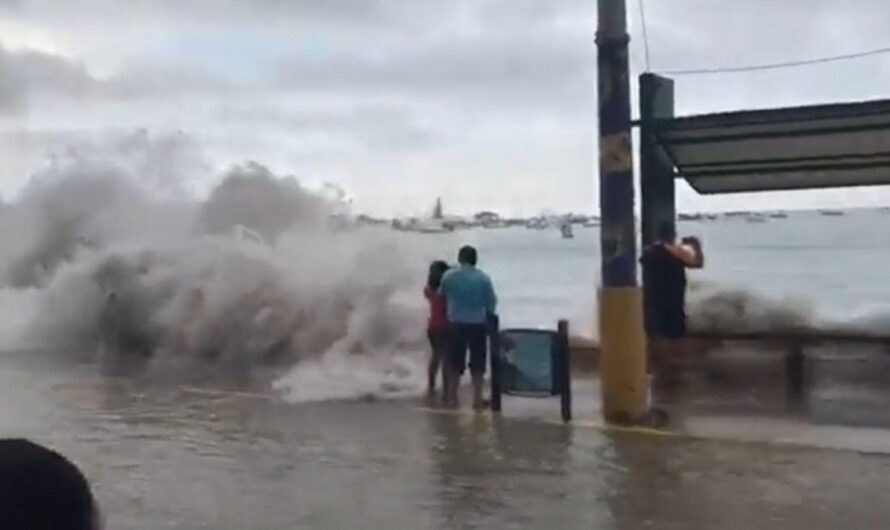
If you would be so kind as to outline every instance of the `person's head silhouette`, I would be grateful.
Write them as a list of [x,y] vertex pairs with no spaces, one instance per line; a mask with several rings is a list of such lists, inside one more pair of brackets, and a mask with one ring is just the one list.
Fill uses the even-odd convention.
[[0,527],[18,530],[98,530],[100,517],[89,484],[79,469],[65,457],[51,450],[24,439],[1,439],[0,444]]
[[478,256],[477,251],[474,247],[470,246],[463,246],[459,251],[458,258],[458,262],[463,265],[476,266],[478,262]]

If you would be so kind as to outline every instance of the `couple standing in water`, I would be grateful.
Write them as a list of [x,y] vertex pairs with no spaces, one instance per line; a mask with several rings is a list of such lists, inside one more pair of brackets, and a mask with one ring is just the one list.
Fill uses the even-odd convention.
[[443,401],[446,406],[454,408],[459,407],[458,392],[461,377],[467,368],[467,357],[469,352],[469,370],[471,375],[473,391],[473,407],[478,410],[485,408],[483,396],[484,377],[486,368],[489,327],[496,314],[496,296],[492,282],[488,275],[477,268],[478,258],[476,249],[465,245],[458,253],[458,266],[452,269],[443,261],[436,261],[431,264],[424,294],[429,303],[430,313],[428,324],[428,335],[432,350],[428,376],[428,397],[432,402],[436,396],[436,381],[441,367],[443,377]]

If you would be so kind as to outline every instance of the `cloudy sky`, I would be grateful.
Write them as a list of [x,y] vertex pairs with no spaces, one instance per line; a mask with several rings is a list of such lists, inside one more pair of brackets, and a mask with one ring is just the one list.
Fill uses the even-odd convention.
[[[427,210],[438,194],[452,210],[468,212],[486,207],[532,215],[545,209],[591,211],[597,207],[595,163],[596,0],[0,0],[0,192],[9,199],[46,158],[70,145],[138,133],[169,142],[172,134],[185,139],[206,163],[196,186],[209,185],[215,169],[250,158],[316,186],[335,181],[349,191],[359,209],[378,214],[412,214]],[[742,65],[811,58],[889,46],[890,5],[880,0],[646,0],[652,71]],[[677,78],[679,113],[890,97],[890,59],[890,55],[782,71]],[[890,191],[874,189],[701,198],[683,185],[680,195],[681,208],[696,210],[744,206],[789,207],[890,204]],[[639,13],[631,1],[633,72],[645,69]]]

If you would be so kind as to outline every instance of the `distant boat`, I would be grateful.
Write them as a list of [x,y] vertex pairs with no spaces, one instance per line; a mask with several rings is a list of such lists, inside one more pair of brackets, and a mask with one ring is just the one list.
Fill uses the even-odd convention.
[[427,234],[439,234],[453,232],[454,230],[454,226],[441,220],[435,219],[427,219],[423,220],[417,219],[410,219],[406,222],[400,223],[399,229],[406,231]]
[[452,232],[455,230],[451,227],[443,225],[430,226],[429,225],[421,226],[417,226],[411,230],[424,234],[439,234]]
[[571,223],[564,222],[560,228],[563,239],[570,239],[574,237]]
[[820,209],[819,214],[823,216],[841,216],[845,215],[843,211],[837,210],[821,210]]
[[780,212],[774,212],[769,215],[770,218],[777,219],[784,219],[788,218],[788,215],[784,212],[778,211]]
[[540,230],[545,229],[550,226],[548,222],[542,218],[533,218],[528,221],[525,227],[529,229]]

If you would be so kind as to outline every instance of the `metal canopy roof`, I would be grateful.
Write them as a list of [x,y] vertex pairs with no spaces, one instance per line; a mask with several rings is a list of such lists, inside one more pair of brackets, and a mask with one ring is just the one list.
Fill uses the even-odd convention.
[[890,100],[855,103],[725,113],[656,120],[653,126],[658,143],[664,148],[678,171],[678,176],[686,179],[694,189],[703,194],[820,188],[890,184]]

